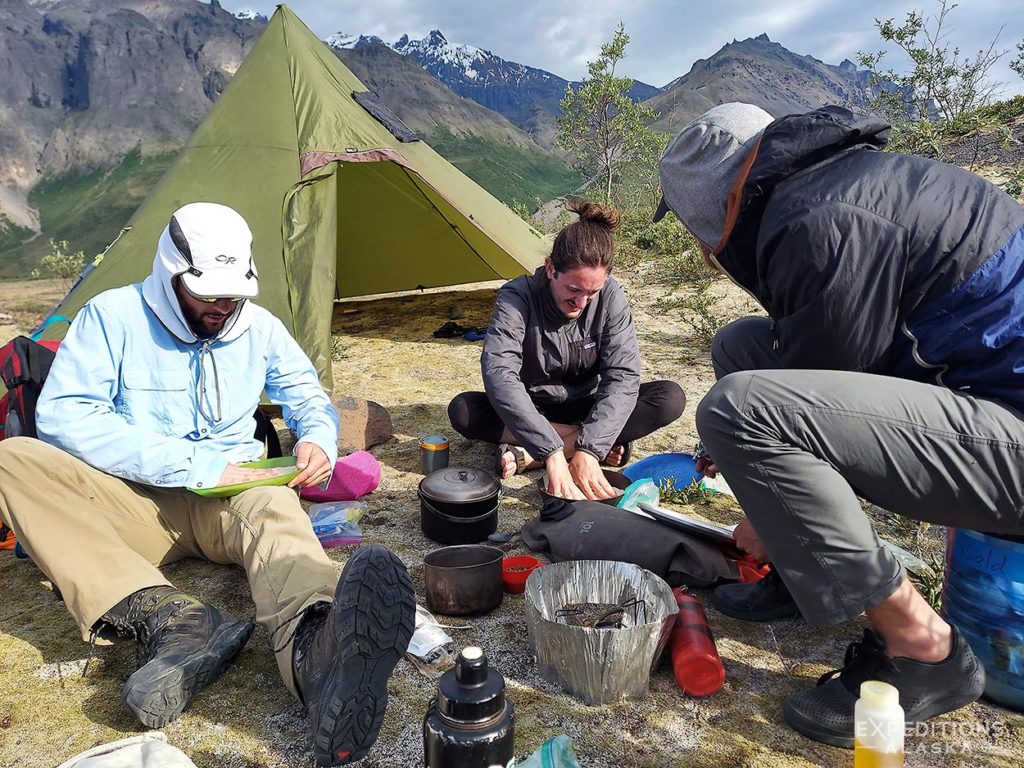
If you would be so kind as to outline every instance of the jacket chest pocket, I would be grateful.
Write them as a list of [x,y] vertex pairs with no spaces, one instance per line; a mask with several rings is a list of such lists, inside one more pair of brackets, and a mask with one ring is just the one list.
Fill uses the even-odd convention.
[[569,343],[569,361],[568,372],[572,375],[578,376],[587,373],[597,365],[599,353],[599,344],[597,338],[585,337]]
[[193,431],[195,422],[195,411],[192,401],[190,376],[187,371],[133,367],[123,369],[122,405],[121,412],[130,423],[155,429],[160,433],[172,436],[184,436]]

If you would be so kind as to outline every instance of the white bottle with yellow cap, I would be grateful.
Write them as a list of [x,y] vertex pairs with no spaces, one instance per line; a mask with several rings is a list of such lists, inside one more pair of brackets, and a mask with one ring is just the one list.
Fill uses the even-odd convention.
[[904,746],[905,724],[904,712],[899,703],[899,692],[893,685],[879,681],[865,681],[860,688],[860,697],[855,705],[854,720],[854,768],[901,768],[904,764]]

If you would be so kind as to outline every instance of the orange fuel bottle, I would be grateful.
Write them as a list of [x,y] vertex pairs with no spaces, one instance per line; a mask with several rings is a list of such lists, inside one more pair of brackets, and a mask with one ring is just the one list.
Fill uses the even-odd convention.
[[697,697],[705,697],[717,692],[725,682],[725,670],[716,648],[703,606],[699,599],[687,593],[680,587],[673,590],[679,609],[670,639],[670,649],[675,678],[679,686],[686,694]]

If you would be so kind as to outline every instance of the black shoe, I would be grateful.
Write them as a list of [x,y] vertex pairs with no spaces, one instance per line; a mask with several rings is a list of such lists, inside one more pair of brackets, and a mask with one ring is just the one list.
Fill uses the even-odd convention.
[[441,326],[432,333],[433,337],[438,338],[454,338],[464,336],[465,333],[470,330],[453,321],[448,321]]
[[868,680],[878,680],[889,683],[899,690],[899,698],[907,724],[921,722],[972,703],[982,695],[985,684],[984,669],[957,628],[953,627],[951,652],[947,659],[934,663],[919,662],[905,657],[892,658],[886,655],[884,643],[873,631],[866,629],[862,640],[851,643],[847,649],[842,669],[827,673],[820,678],[816,687],[790,695],[784,701],[783,712],[786,721],[792,728],[814,740],[839,747],[852,748],[854,739],[854,706],[858,698],[861,683]]
[[366,545],[357,550],[348,560],[337,586],[333,604],[319,603],[309,609],[296,631],[293,654],[296,688],[311,720],[317,764],[325,767],[355,762],[365,756],[378,736],[388,699],[387,682],[394,668],[406,651],[414,629],[415,599],[411,580],[404,565],[396,556],[380,545]]
[[199,691],[219,678],[241,651],[254,628],[254,624],[239,621],[170,586],[159,586],[138,591],[120,602],[100,619],[101,623],[113,627],[119,635],[134,637],[139,644],[143,665],[126,680],[122,690],[124,702],[147,728],[161,728],[176,719]]
[[761,580],[751,583],[738,583],[721,585],[712,591],[711,601],[715,608],[725,615],[747,621],[767,621],[784,618],[796,617],[800,615],[799,609],[776,570],[772,568]]

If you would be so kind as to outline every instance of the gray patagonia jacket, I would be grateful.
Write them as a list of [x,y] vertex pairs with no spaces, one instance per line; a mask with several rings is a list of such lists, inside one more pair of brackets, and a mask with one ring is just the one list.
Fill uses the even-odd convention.
[[600,292],[576,319],[568,319],[555,304],[543,266],[532,275],[515,278],[500,289],[481,355],[482,376],[488,399],[509,430],[535,459],[542,460],[563,447],[563,441],[539,410],[591,397],[596,401],[581,426],[576,448],[604,460],[636,405],[640,381],[640,358],[632,316],[621,286],[610,276]]

